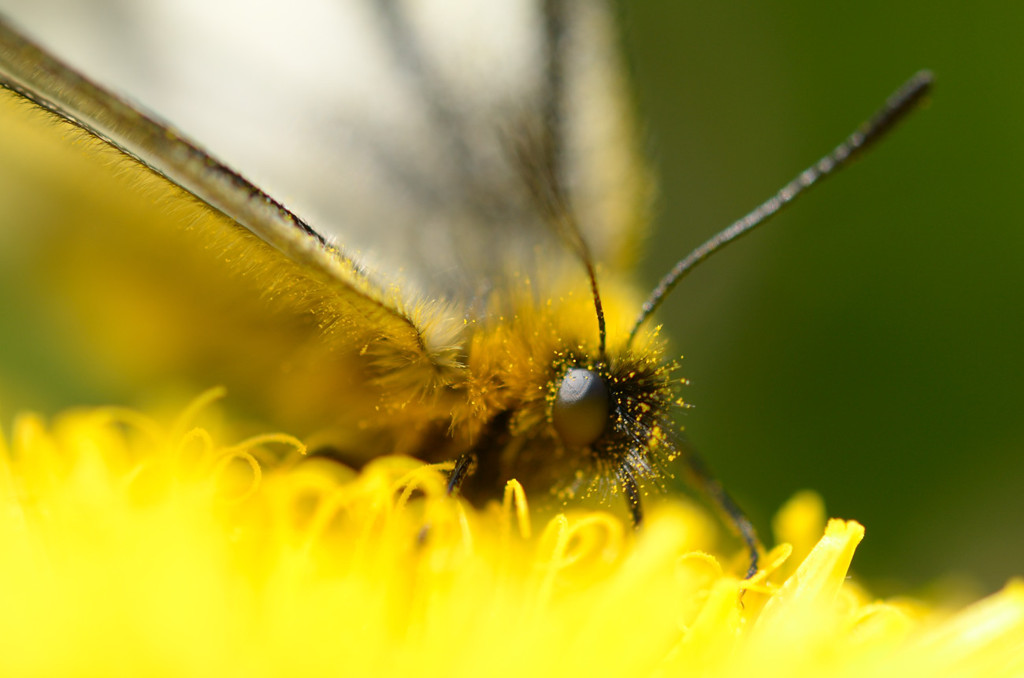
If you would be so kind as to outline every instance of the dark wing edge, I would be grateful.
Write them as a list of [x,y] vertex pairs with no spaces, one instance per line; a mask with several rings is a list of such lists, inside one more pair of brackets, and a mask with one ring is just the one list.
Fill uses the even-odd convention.
[[450,370],[458,332],[436,322],[416,322],[422,304],[394,286],[382,290],[352,258],[267,194],[176,131],[115,94],[93,82],[21,34],[5,17],[0,16],[0,86],[104,141],[124,155],[145,166],[265,241],[337,293],[342,305],[366,320],[373,328],[355,339],[369,342],[378,339],[397,344],[407,356],[410,349],[421,354],[416,362]]

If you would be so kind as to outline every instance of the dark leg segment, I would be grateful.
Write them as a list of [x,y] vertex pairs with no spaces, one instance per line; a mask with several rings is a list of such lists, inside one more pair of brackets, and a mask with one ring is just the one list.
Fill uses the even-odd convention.
[[750,560],[746,578],[751,578],[758,570],[761,545],[753,525],[739,506],[726,491],[718,480],[714,477],[701,457],[688,441],[683,440],[681,445],[682,455],[689,474],[694,482],[712,501],[739,535],[748,548]]
[[466,452],[458,457],[453,468],[448,477],[447,489],[448,495],[453,495],[457,494],[463,483],[474,471],[477,465],[477,459],[475,454]]
[[634,529],[638,529],[642,526],[643,518],[643,514],[639,488],[634,477],[627,473],[621,473],[619,477],[621,486],[631,515]]

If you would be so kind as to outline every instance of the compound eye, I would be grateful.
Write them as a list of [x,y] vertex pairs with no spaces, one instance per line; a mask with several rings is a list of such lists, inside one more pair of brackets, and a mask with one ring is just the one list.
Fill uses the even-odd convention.
[[559,386],[552,413],[554,427],[565,444],[571,446],[584,446],[592,444],[603,434],[606,427],[609,409],[609,394],[607,386],[601,376],[595,371],[582,368],[570,368]]

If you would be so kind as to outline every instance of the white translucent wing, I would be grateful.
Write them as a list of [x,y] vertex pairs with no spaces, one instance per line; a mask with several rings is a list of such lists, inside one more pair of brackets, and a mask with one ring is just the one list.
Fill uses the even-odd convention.
[[[201,238],[192,250],[197,255],[212,247],[220,268],[234,270],[243,278],[258,277],[263,284],[242,302],[281,322],[275,333],[283,337],[296,328],[321,341],[323,358],[359,363],[356,381],[373,392],[404,403],[452,383],[462,375],[456,339],[463,326],[458,315],[430,313],[441,309],[414,302],[392,286],[382,286],[347,256],[269,196],[175,131],[99,86],[30,41],[0,17],[0,86],[5,107],[18,100],[11,91],[91,133],[80,140],[94,147],[92,175],[117,174],[116,163],[124,160],[111,147],[139,162],[123,167],[119,190],[141,190],[144,176],[154,179],[150,169],[200,199],[189,217],[183,210],[176,232],[184,239],[194,236]],[[152,242],[146,253],[145,276],[159,278],[182,268],[182,261],[167,262],[172,267],[159,269],[162,252],[155,216],[126,222],[117,245],[152,229]],[[93,294],[92,325],[118,327],[125,318],[144,319],[147,309],[166,316],[157,295],[141,294],[104,323],[95,311],[117,305],[103,294]],[[55,219],[68,227],[64,235],[49,243],[42,259],[51,259],[68,248],[67,235],[101,240],[118,220],[111,215],[95,225],[73,213]],[[84,280],[74,288],[87,288],[108,273],[108,267],[82,250],[73,265],[85,265]],[[275,371],[289,373],[294,384],[296,369],[273,361],[270,370],[252,370],[264,383],[272,381]],[[125,278],[117,285],[116,296],[133,297],[143,280]],[[149,342],[142,338],[130,343],[129,353],[146,354]],[[198,321],[186,318],[172,330],[187,335]],[[79,187],[89,184],[91,177],[80,174],[69,183]],[[321,366],[314,371],[332,384],[331,371]],[[232,315],[242,323],[233,327],[235,336],[245,324],[244,313]],[[57,137],[63,125],[51,124],[46,130]],[[251,344],[254,338],[243,328],[240,338]],[[58,183],[63,169],[54,166],[53,180]],[[54,208],[63,204],[56,189]],[[9,118],[14,128],[23,123]],[[223,307],[217,316],[232,312]],[[197,325],[213,327],[204,319]],[[207,291],[217,295],[219,286]],[[68,289],[63,296],[76,296]]]
[[279,3],[244,0],[158,0],[147,2],[71,2],[2,0],[1,7],[58,54],[96,78],[154,110],[290,208],[380,278],[429,295],[471,301],[543,253],[565,250],[524,178],[524,165],[549,164],[597,260],[619,265],[629,262],[639,234],[647,179],[633,152],[628,106],[621,81],[611,21],[604,6],[598,2],[307,0]]
[[328,245],[321,236],[276,201],[170,128],[96,85],[23,37],[12,27],[0,20],[0,84],[84,128],[165,177],[258,236],[304,268],[319,281],[344,292],[336,296],[352,306],[355,312],[372,314],[379,319],[379,331],[403,336],[412,345],[423,344],[421,332],[403,310],[401,300],[393,299],[374,283],[342,252]]

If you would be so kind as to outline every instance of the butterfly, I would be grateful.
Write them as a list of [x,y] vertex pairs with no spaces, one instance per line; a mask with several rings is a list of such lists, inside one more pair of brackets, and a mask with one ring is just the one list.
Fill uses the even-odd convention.
[[[761,206],[687,255],[644,301],[630,273],[647,226],[652,179],[638,148],[611,12],[600,2],[456,3],[308,2],[298,8],[162,3],[85,17],[119,31],[75,31],[95,43],[81,48],[74,67],[6,20],[0,21],[0,85],[8,92],[0,106],[26,143],[12,152],[42,159],[47,214],[39,259],[80,316],[74,331],[131,384],[159,378],[220,379],[279,423],[308,431],[332,455],[356,462],[390,452],[453,465],[448,488],[480,502],[496,495],[510,478],[521,480],[531,497],[621,496],[635,525],[643,522],[642,494],[683,468],[723,510],[748,545],[754,572],[759,544],[751,524],[678,432],[673,419],[682,378],[650,318],[681,277],[723,245],[757,227],[800,193],[878,139],[926,95],[931,74],[916,74],[868,123]],[[234,17],[228,31],[212,32],[208,12]],[[87,75],[91,66],[109,76],[109,87]],[[146,111],[151,107],[183,125],[181,129]],[[63,158],[59,165],[37,149],[44,146]],[[236,60],[219,72],[219,52]]]

